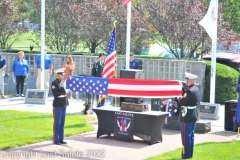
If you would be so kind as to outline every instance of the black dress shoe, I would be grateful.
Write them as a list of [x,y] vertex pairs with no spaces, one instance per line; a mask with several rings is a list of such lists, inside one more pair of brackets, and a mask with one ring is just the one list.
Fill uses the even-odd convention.
[[55,145],[61,145],[61,143],[59,142],[54,142]]
[[68,143],[64,141],[60,141],[60,144],[66,144]]

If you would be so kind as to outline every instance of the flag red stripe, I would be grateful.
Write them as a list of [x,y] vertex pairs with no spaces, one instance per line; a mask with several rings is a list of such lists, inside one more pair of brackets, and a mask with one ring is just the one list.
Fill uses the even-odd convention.
[[[109,77],[114,75],[115,71],[115,62],[116,64],[115,60],[115,56],[111,56],[105,63],[103,71],[102,77]],[[110,70],[114,70],[109,73],[107,72]]]
[[108,89],[108,95],[115,95],[137,97],[175,97],[180,96],[182,95],[182,91],[178,90],[164,91],[137,91],[121,90],[116,90]]
[[135,84],[140,85],[181,85],[181,82],[176,80],[154,80],[138,79],[134,79],[118,78],[111,78],[109,82],[109,83],[113,84],[117,84],[132,85],[137,85]]
[[[106,59],[105,63],[104,63],[104,69],[103,69],[103,72],[106,71],[109,69],[109,66],[111,65],[111,66],[114,65],[115,66],[115,55],[111,55],[108,59]],[[108,68],[106,68],[107,66]],[[109,64],[111,64],[109,65]]]

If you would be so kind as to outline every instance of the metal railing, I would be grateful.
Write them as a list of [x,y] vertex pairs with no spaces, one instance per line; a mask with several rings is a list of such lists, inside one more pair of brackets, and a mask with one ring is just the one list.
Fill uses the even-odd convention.
[[[173,59],[151,59],[143,58],[145,59],[135,58],[140,61],[141,66],[144,71],[144,75],[145,79],[156,79],[173,80],[177,80],[184,81],[185,77],[185,72],[189,72],[198,75],[197,83],[202,84],[204,80],[205,76],[205,71],[206,65],[204,62],[200,61],[177,60]],[[93,63],[98,60],[97,56],[74,55],[72,55],[73,59],[75,63],[74,75],[91,75],[91,71]],[[7,66],[6,73],[11,73],[11,69],[13,61],[17,58],[17,53],[3,53],[2,55],[6,58]],[[35,76],[35,72],[34,68],[35,60],[38,54],[31,54],[25,53],[25,58],[28,62],[30,67],[30,76]],[[51,55],[53,60],[54,65],[54,69],[62,68],[62,63],[64,62],[66,55],[59,55],[55,54]],[[117,57],[117,77],[120,77],[120,70],[124,68],[125,64],[125,58],[121,57]]]

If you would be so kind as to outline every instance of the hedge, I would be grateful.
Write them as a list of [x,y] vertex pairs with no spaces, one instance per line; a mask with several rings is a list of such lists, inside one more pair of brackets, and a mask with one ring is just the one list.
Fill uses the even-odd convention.
[[[238,79],[239,73],[239,72],[232,68],[228,66],[221,64],[217,63],[216,66],[216,70],[215,97],[215,103],[225,104],[224,103],[225,101],[234,99],[238,99],[238,95],[236,91],[236,87]],[[204,98],[205,103],[206,102],[210,102],[210,93],[211,73],[211,63],[210,61],[206,61],[207,67],[206,65],[205,78]]]

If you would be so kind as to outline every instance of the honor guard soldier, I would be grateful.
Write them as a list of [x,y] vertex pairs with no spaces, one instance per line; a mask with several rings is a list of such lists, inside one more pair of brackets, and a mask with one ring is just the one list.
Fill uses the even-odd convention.
[[66,108],[69,104],[66,94],[66,93],[63,82],[64,74],[64,69],[66,68],[61,68],[54,71],[56,79],[53,81],[51,87],[54,98],[53,103],[53,110],[54,122],[53,129],[54,133],[53,138],[54,144],[58,145],[62,144],[66,144],[67,142],[64,141],[64,128],[66,112]]
[[[95,77],[102,77],[102,75],[104,64],[105,55],[102,53],[100,53],[99,56],[99,61],[98,61],[93,64],[92,71],[91,75]],[[104,106],[105,100],[106,99],[102,99],[101,102],[98,103],[98,101],[99,95],[96,95],[97,101],[97,107],[99,107]]]
[[188,88],[183,95],[183,96],[179,101],[179,102],[181,106],[181,113],[179,113],[180,125],[182,143],[183,147],[182,154],[182,159],[192,158],[193,154],[194,144],[194,135],[196,123],[198,116],[197,106],[199,106],[200,102],[200,95],[199,88],[195,85],[195,81],[197,78],[197,76],[190,73],[185,73],[185,77],[186,85]]

